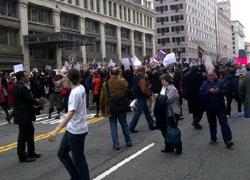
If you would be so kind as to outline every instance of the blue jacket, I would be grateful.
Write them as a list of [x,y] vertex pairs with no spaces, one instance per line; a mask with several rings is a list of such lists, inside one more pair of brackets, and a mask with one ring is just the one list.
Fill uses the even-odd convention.
[[[224,82],[217,79],[213,82],[213,83],[207,80],[205,82],[204,80],[200,89],[200,95],[204,104],[206,109],[224,109],[225,107],[224,97],[225,91],[225,86]],[[221,90],[217,93],[209,93],[209,90],[215,86]]]

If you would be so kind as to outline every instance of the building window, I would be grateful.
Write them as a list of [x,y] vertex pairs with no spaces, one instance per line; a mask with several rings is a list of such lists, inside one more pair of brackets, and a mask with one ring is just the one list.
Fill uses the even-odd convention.
[[142,55],[142,47],[139,47],[135,46],[135,52],[136,56],[141,57]]
[[130,30],[125,28],[121,28],[121,38],[124,39],[130,40]]
[[136,19],[135,10],[133,10],[133,23],[135,24],[136,23]]
[[17,30],[4,28],[0,27],[0,44],[9,45],[13,46],[17,45],[17,38],[18,34]]
[[17,9],[18,11],[17,1],[4,0],[0,0],[0,15],[12,17],[17,17]]
[[86,52],[96,53],[100,53],[101,49],[100,51],[100,42],[97,42],[91,45],[87,46],[86,47]]
[[126,22],[127,20],[127,8],[125,6],[123,10],[124,10],[124,18],[123,18]]
[[112,2],[110,1],[108,2],[109,8],[109,16],[112,16]]
[[131,12],[129,8],[128,11],[128,22],[131,22]]
[[99,22],[88,19],[85,21],[86,28],[85,26],[86,30],[86,32],[100,34],[100,26]]
[[79,27],[79,17],[77,16],[72,15],[64,13],[61,13],[60,18],[60,23],[62,27],[70,28],[73,29],[77,29],[78,31]]
[[68,3],[71,4],[72,4],[72,0],[68,0]]
[[106,43],[106,54],[108,55],[112,55],[117,54],[117,44],[110,43]]
[[124,18],[122,16],[122,5],[119,5],[120,17],[120,19]]
[[90,2],[90,9],[93,10],[94,10],[94,1],[92,0]]
[[75,0],[75,5],[79,6],[79,0]]
[[116,26],[109,24],[105,24],[105,34],[108,36],[116,37],[117,35],[116,30]]
[[108,0],[103,0],[103,10],[104,14],[107,14],[107,3],[106,5],[107,1]]
[[146,56],[152,57],[150,56],[154,55],[152,53],[152,49],[150,48],[146,48]]
[[117,4],[115,2],[113,5],[113,13],[114,17],[117,17]]
[[83,4],[84,2],[84,8],[87,9],[88,7],[88,0],[84,0]]
[[138,42],[142,42],[142,33],[140,32],[135,31],[134,34],[134,40]]
[[125,56],[132,54],[130,52],[131,49],[130,46],[126,45],[122,45],[121,52],[122,50],[122,55]]
[[100,5],[98,0],[94,0],[96,1],[96,6],[98,14],[100,11]]
[[42,23],[47,24],[53,24],[52,21],[52,10],[44,8],[43,8],[36,6],[30,5],[28,8],[28,20],[30,21]]
[[151,44],[152,42],[152,35],[148,34],[146,34],[145,37],[146,44],[147,43]]

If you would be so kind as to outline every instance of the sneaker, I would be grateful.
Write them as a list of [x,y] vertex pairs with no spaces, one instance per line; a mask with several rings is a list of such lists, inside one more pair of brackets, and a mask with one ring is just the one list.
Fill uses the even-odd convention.
[[196,124],[192,123],[192,127],[193,125],[196,130],[201,130],[202,128],[203,127],[199,124]]
[[38,154],[34,152],[35,153],[33,153],[30,155],[28,156],[31,158],[35,158],[36,159],[41,157],[41,154]]
[[113,148],[113,150],[117,151],[121,150],[120,149],[119,145],[114,145]]
[[140,131],[133,129],[129,129],[131,133],[138,133]]
[[217,141],[216,140],[212,140],[208,143],[211,145],[213,145],[217,143]]
[[230,149],[231,149],[231,147],[235,144],[231,141],[226,141],[228,142],[225,142],[227,148]]
[[132,142],[128,142],[126,143],[127,147],[132,147],[133,146]]

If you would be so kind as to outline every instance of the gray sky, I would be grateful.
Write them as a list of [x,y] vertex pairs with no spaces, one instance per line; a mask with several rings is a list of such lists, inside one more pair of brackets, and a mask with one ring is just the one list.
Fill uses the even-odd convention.
[[239,20],[244,26],[245,27],[244,32],[246,36],[245,41],[249,41],[250,43],[250,0],[231,0],[231,4],[232,20]]

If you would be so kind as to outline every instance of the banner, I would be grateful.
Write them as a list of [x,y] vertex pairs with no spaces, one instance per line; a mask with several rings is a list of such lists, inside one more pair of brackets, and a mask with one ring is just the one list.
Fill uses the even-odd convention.
[[175,53],[169,53],[171,54],[167,54],[164,59],[163,61],[163,65],[166,67],[170,65],[171,64],[176,63],[176,58]]
[[122,58],[122,60],[121,60],[123,67],[124,65],[124,70],[130,70],[130,66],[131,64],[129,60],[129,58]]
[[166,54],[163,50],[159,50],[157,54],[155,55],[155,59],[159,61],[163,59],[164,58]]

